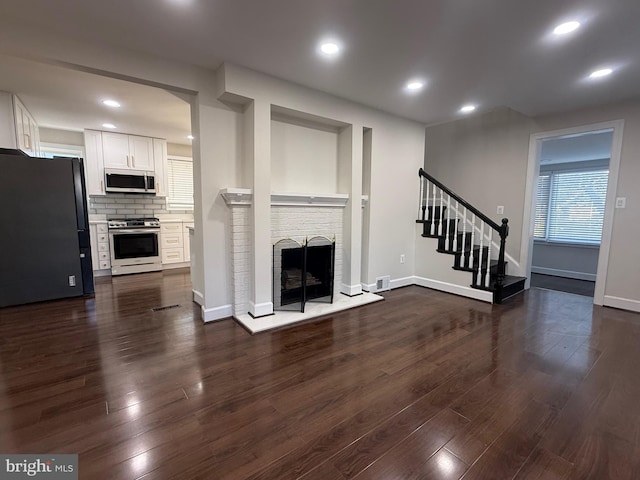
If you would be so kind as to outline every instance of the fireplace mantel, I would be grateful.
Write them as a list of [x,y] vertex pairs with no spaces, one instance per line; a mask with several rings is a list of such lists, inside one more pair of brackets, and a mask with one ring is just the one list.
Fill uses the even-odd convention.
[[[271,206],[314,206],[345,207],[349,198],[349,194],[319,194],[311,193],[307,194],[303,193],[281,193],[271,192]],[[228,206],[251,205],[253,197],[252,193],[252,189],[236,188],[226,188],[219,191]],[[368,200],[368,196],[362,195],[362,206],[364,206]]]

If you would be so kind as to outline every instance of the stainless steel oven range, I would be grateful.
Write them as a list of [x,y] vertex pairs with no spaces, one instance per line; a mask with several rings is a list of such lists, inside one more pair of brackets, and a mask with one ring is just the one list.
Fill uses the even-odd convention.
[[108,221],[111,258],[111,269],[112,275],[118,275],[162,270],[162,266],[160,246],[160,221],[156,218],[142,218],[138,219],[113,219]]

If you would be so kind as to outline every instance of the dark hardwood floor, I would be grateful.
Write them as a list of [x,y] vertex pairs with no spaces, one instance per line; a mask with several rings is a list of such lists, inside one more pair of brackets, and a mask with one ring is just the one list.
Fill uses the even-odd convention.
[[592,297],[594,297],[595,287],[595,281],[589,281],[555,276],[533,273],[531,275],[531,287],[535,287],[548,289]]
[[[494,306],[417,287],[408,287],[384,294],[387,300],[292,328],[251,336],[231,319],[203,326],[191,297],[188,273],[143,274],[100,281],[94,299],[74,299],[0,310],[0,453],[79,453],[81,479],[292,479],[317,480],[374,479],[639,479],[640,471],[640,315],[591,305],[591,298],[536,289]],[[180,304],[157,312],[152,308]]]

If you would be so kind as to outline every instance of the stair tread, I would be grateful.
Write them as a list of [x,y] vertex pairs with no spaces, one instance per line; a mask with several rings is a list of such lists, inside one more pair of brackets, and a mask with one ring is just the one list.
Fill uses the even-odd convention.
[[507,286],[512,285],[521,281],[526,280],[526,277],[515,276],[509,275],[505,275],[503,283],[503,287]]

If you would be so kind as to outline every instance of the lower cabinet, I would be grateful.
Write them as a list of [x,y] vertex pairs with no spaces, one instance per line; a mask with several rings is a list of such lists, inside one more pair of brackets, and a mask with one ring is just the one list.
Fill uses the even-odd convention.
[[90,224],[90,235],[93,270],[106,270],[111,268],[110,257],[110,249],[107,222],[104,223]]
[[167,222],[161,223],[161,240],[162,264],[182,263],[185,262],[184,255],[183,223],[181,222]]

